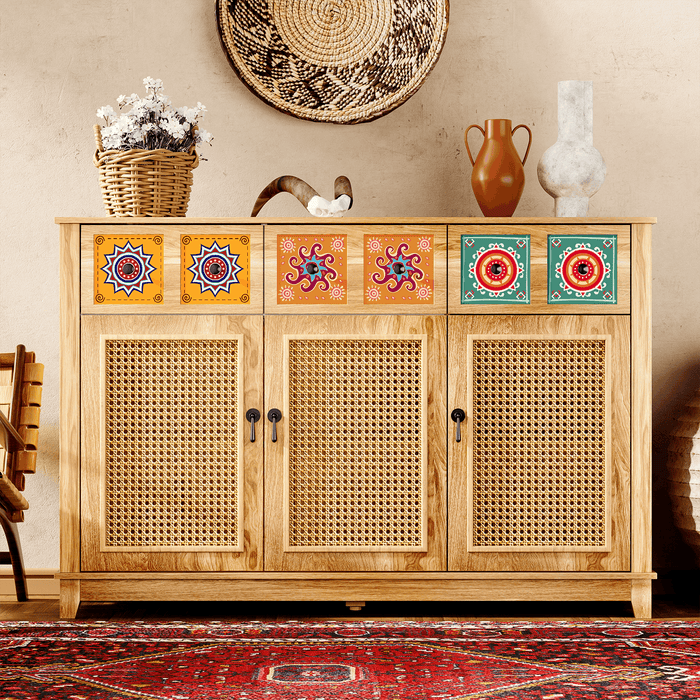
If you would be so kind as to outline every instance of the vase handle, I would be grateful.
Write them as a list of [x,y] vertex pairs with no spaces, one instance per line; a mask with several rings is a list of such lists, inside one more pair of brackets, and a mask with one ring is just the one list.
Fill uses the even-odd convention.
[[475,165],[475,161],[471,154],[467,139],[468,133],[472,128],[477,128],[481,132],[483,137],[485,138],[485,132],[483,128],[476,124],[473,124],[468,127],[465,132],[464,138],[465,144],[472,167]]
[[529,127],[523,124],[520,124],[513,129],[510,136],[514,135],[515,131],[520,128],[524,128],[528,131],[529,137],[528,145],[526,151],[524,158],[522,160],[522,164],[524,165],[528,156],[530,150],[532,138],[532,133]]

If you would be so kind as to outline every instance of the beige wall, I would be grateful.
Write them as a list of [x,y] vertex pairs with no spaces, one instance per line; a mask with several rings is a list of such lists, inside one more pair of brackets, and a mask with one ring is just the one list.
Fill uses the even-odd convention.
[[[123,93],[142,92],[142,77],[160,77],[176,105],[204,102],[210,110],[202,125],[216,136],[196,174],[189,214],[201,216],[247,216],[258,193],[274,176],[298,174],[330,198],[333,178],[346,173],[354,184],[354,216],[480,216],[469,183],[470,167],[461,136],[466,125],[490,118],[506,118],[531,126],[534,136],[524,196],[516,213],[523,216],[551,215],[553,202],[537,183],[536,165],[544,150],[556,141],[557,80],[594,80],[594,142],[608,164],[607,181],[591,203],[591,216],[658,216],[654,237],[654,400],[655,442],[661,455],[668,422],[700,380],[700,231],[700,1],[687,0],[452,0],[450,27],[443,55],[422,89],[403,106],[375,122],[351,127],[303,122],[271,109],[251,94],[232,73],[217,39],[213,0],[0,0],[0,111],[4,123],[0,169],[0,344],[6,351],[23,342],[47,365],[39,473],[28,478],[29,514],[21,530],[28,567],[58,567],[57,507],[58,339],[58,238],[55,215],[95,216],[103,213],[92,156],[94,112]],[[687,565],[668,516],[660,458],[656,467],[655,560],[659,567]],[[300,215],[303,209],[285,194],[266,207],[268,215]]]

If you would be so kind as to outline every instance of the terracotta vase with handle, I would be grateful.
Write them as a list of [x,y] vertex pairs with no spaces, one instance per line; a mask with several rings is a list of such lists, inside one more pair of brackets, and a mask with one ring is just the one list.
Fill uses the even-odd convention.
[[[484,216],[501,217],[512,216],[520,200],[524,187],[525,179],[523,166],[527,160],[532,140],[531,130],[525,125],[521,124],[512,129],[512,121],[507,119],[490,119],[485,121],[485,129],[475,123],[465,130],[465,143],[470,160],[473,166],[471,182],[476,199]],[[522,162],[511,138],[518,128],[525,128],[529,135],[527,150]],[[472,156],[467,139],[468,133],[473,128],[477,128],[484,137],[484,142],[475,160]]]

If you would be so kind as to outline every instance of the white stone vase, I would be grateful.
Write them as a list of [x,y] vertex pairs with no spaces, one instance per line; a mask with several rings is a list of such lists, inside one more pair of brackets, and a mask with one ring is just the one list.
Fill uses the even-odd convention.
[[593,90],[591,81],[563,81],[558,83],[558,138],[556,143],[546,150],[539,162],[537,172],[539,181],[544,190],[555,199],[555,217],[586,217],[588,212],[589,198],[598,191],[604,181],[607,169],[601,154],[593,145],[592,125],[593,117]]
[[700,562],[700,389],[686,405],[682,414],[677,420],[675,426],[670,435],[667,460],[667,481],[675,522],[685,541],[692,547]]

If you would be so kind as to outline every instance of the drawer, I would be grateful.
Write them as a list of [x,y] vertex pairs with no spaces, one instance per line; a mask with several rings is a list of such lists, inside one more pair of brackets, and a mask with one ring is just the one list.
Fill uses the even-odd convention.
[[265,230],[265,313],[270,314],[446,314],[446,225],[355,224],[295,225],[266,225]]
[[263,310],[263,229],[262,225],[120,224],[81,225],[81,313],[86,314],[261,314]]
[[[544,225],[479,224],[475,225],[450,225],[448,232],[448,313],[460,314],[630,314],[630,225],[588,225],[566,224]],[[570,268],[577,255],[581,262],[575,262],[591,279],[582,276],[579,284],[567,285],[561,274],[563,268]],[[519,268],[517,289],[514,284],[505,292],[497,285],[508,286],[507,270],[512,262]],[[502,274],[494,276],[493,286],[482,272],[491,262],[491,256],[496,266],[491,268]],[[595,272],[604,267],[597,286]],[[492,257],[488,251],[494,248],[498,250]]]

